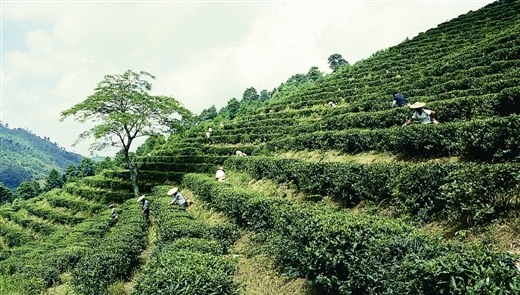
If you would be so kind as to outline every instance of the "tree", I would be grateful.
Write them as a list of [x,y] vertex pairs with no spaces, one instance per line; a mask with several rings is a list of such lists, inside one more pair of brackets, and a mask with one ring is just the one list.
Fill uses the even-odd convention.
[[16,190],[16,197],[18,197],[25,200],[38,196],[41,192],[41,187],[40,185],[37,181],[34,180],[30,181],[25,181],[20,184]]
[[334,71],[335,71],[342,66],[346,64],[348,65],[348,63],[341,55],[336,53],[337,54],[331,54],[333,55],[329,56],[328,61],[329,67]]
[[215,106],[214,105],[209,108],[202,111],[200,115],[198,117],[199,121],[208,121],[212,120],[216,118],[218,114]]
[[130,174],[130,178],[135,195],[139,196],[140,192],[137,180],[137,169],[129,154],[132,143],[136,138],[171,131],[184,116],[191,116],[191,112],[185,108],[174,98],[166,96],[156,96],[149,93],[152,87],[150,80],[156,78],[143,70],[138,73],[128,70],[122,74],[106,75],[98,85],[93,94],[89,96],[82,102],[61,113],[61,121],[70,116],[81,123],[92,122],[97,125],[80,134],[76,143],[92,136],[96,142],[91,144],[91,150],[102,150],[110,146],[120,147]]
[[94,167],[95,173],[95,174],[99,174],[100,173],[104,170],[108,170],[112,168],[113,168],[114,165],[112,160],[111,158],[107,156],[102,161],[98,162],[96,162]]
[[307,79],[311,81],[316,81],[322,78],[323,77],[323,73],[320,71],[318,67],[314,66],[310,68],[307,74]]
[[52,169],[49,173],[45,180],[46,181],[45,186],[45,191],[49,191],[55,188],[61,188],[63,185],[63,180],[61,175],[59,171],[55,169]]
[[219,113],[220,113],[223,118],[229,119],[231,120],[235,118],[238,113],[239,107],[240,109],[240,104],[238,100],[236,98],[232,98],[227,104],[226,107],[222,108]]
[[11,202],[13,198],[13,194],[11,190],[6,187],[0,182],[0,204],[2,203]]
[[254,87],[249,87],[244,91],[242,101],[240,102],[244,103],[249,102],[256,101],[258,100],[260,96],[259,95]]
[[164,136],[160,134],[149,136],[146,140],[142,145],[138,147],[135,153],[140,156],[144,156],[150,153],[154,150],[159,148],[162,145],[166,143],[166,140]]
[[76,169],[77,169],[77,175],[80,177],[84,177],[91,176],[95,175],[95,171],[94,166],[95,164],[93,160],[85,157],[85,158],[82,159],[79,165]]
[[269,100],[271,97],[271,93],[267,90],[265,89],[261,91],[259,95],[259,100],[263,102]]

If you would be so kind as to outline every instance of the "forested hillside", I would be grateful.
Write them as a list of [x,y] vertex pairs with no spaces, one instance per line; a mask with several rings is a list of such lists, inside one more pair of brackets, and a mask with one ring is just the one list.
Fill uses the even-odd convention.
[[[152,137],[130,156],[138,168],[138,186],[145,195],[136,202],[129,171],[118,161],[108,162],[92,176],[68,178],[62,188],[57,188],[27,200],[16,200],[0,207],[0,293],[13,294],[302,294],[520,294],[520,86],[520,1],[498,1],[447,22],[353,64],[343,63],[326,75],[313,68],[306,74],[296,74],[271,92],[247,89],[242,100],[233,99],[218,112],[212,107],[167,138]],[[413,115],[409,107],[391,107],[394,91],[402,92],[410,103],[421,102],[437,113],[438,124],[403,124]],[[178,196],[166,194],[174,187],[193,203],[186,209]],[[217,182],[215,171],[222,165],[227,178]],[[150,220],[143,213],[144,198],[151,203]],[[117,209],[118,219],[113,218],[108,205]]]
[[53,168],[62,171],[69,165],[78,165],[82,158],[81,155],[66,151],[55,143],[50,142],[49,138],[42,138],[26,130],[18,128],[14,129],[9,128],[0,124],[0,180],[4,185],[12,190],[16,189],[21,182],[33,179],[44,179]]

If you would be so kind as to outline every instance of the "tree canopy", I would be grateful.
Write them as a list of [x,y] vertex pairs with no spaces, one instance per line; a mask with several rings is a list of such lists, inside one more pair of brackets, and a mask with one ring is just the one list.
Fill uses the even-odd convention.
[[331,54],[333,55],[329,56],[328,61],[329,67],[334,71],[335,71],[339,68],[344,65],[348,65],[348,62],[343,58],[341,54],[337,54],[337,53],[335,54]]
[[9,202],[12,201],[13,195],[12,191],[3,185],[4,184],[0,182],[0,204],[5,202]]
[[121,147],[130,172],[135,194],[139,196],[139,189],[137,185],[137,172],[128,154],[132,143],[137,137],[153,135],[159,133],[175,132],[182,123],[184,118],[192,116],[191,112],[178,101],[172,97],[149,94],[152,88],[151,80],[156,77],[144,71],[136,72],[128,70],[122,74],[106,75],[98,85],[93,94],[89,96],[83,101],[66,110],[61,113],[61,121],[71,116],[77,121],[82,123],[91,122],[94,126],[80,134],[75,144],[85,139],[93,137],[95,141],[91,145],[91,150],[102,150],[110,146]]

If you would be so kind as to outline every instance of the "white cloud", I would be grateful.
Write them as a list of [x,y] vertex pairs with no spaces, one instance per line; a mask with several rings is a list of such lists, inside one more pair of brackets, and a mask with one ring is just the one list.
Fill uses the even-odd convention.
[[86,128],[69,120],[59,123],[59,113],[86,98],[106,74],[123,73],[126,69],[145,70],[158,77],[154,83],[154,93],[174,96],[195,113],[213,105],[220,109],[233,97],[240,99],[245,89],[253,86],[259,91],[263,89],[271,90],[294,74],[306,73],[312,65],[328,72],[327,57],[338,52],[351,63],[369,56],[376,51],[391,46],[459,15],[479,8],[493,1],[364,1],[286,2],[185,2],[181,1],[133,2],[85,2],[11,1],[3,3],[2,20],[2,84],[3,118],[10,126],[27,128],[41,136],[47,136],[68,149],[87,154],[87,144],[74,148],[70,147],[77,135]]

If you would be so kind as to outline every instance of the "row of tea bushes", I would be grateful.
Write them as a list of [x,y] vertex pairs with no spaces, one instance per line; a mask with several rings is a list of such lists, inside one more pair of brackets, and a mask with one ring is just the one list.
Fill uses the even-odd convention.
[[70,212],[74,214],[80,212],[84,212],[90,214],[96,213],[104,209],[103,205],[74,196],[66,193],[61,190],[53,190],[46,193],[42,196],[51,206],[56,207],[60,207],[67,208]]
[[133,187],[128,179],[130,178],[109,178],[104,175],[99,175],[81,178],[81,183],[94,188],[98,188],[113,191],[133,191]]
[[[69,194],[79,196],[82,198],[95,202],[107,204],[110,203],[123,203],[124,201],[134,197],[134,193],[130,191],[126,190],[114,190],[98,188],[92,186],[88,184],[83,183],[82,181],[78,182],[74,182],[66,183],[63,188],[64,191]],[[124,184],[127,185],[128,181]]]
[[520,272],[509,254],[490,251],[484,245],[442,241],[401,222],[371,215],[351,213],[326,206],[282,200],[234,187],[227,183],[215,182],[212,177],[188,173],[184,180],[185,185],[201,198],[232,218],[247,226],[252,226],[265,232],[266,242],[278,266],[288,275],[305,278],[323,294],[517,294],[520,290]]
[[383,129],[351,129],[344,131],[339,131],[303,133],[293,137],[285,136],[281,139],[270,141],[265,145],[265,149],[270,152],[297,150],[337,150],[349,154],[375,150],[376,151],[393,153],[401,156],[418,157],[459,156],[469,160],[488,161],[518,161],[520,157],[520,115],[511,115],[504,117],[499,117],[463,122],[442,123],[435,125],[429,125],[415,124],[404,128],[400,127]]
[[28,233],[19,226],[15,224],[10,223],[4,220],[0,220],[0,236],[2,240],[3,244],[9,248],[19,246],[35,240],[35,237]]
[[520,207],[520,203],[517,197],[520,193],[520,164],[511,163],[493,164],[458,163],[413,163],[403,162],[362,164],[356,163],[322,162],[317,163],[299,160],[268,157],[252,157],[242,158],[237,157],[228,159],[225,163],[226,167],[246,172],[255,179],[268,178],[278,183],[293,183],[298,190],[310,195],[332,196],[346,207],[352,207],[363,201],[378,204],[385,200],[398,211],[420,221],[440,220],[466,226],[485,223],[517,211]]
[[57,210],[53,207],[44,199],[38,200],[34,199],[35,202],[27,201],[21,206],[26,210],[33,215],[52,222],[64,225],[69,225],[73,226],[85,220],[86,216],[85,214],[75,214],[66,210]]
[[[505,5],[497,5],[493,7],[487,7],[480,11],[464,15],[419,35],[396,46],[380,52],[368,59],[359,62],[345,70],[330,74],[322,85],[303,91],[298,95],[287,95],[270,106],[278,111],[293,102],[302,103],[319,97],[320,91],[325,92],[331,89],[341,89],[336,96],[353,97],[354,102],[358,103],[369,93],[376,93],[381,97],[389,94],[390,89],[399,89],[413,96],[421,95],[425,93],[437,95],[448,89],[452,89],[456,87],[466,88],[466,85],[455,85],[449,81],[460,82],[451,78],[451,73],[482,66],[506,59],[518,59],[518,43],[511,43],[511,39],[517,39],[518,23],[518,2],[510,1]],[[372,100],[367,102],[368,110],[373,110],[376,101]],[[409,76],[414,77],[424,75],[422,79],[408,79]],[[500,67],[498,72],[508,68]],[[331,87],[335,81],[335,88]]]
[[28,212],[24,210],[16,210],[10,206],[0,208],[0,217],[4,218],[13,222],[21,226],[25,229],[45,236],[51,234],[56,230],[58,226],[49,222],[47,222],[43,219],[40,219],[33,216],[29,216]]
[[227,223],[212,225],[197,219],[184,210],[167,206],[168,198],[159,199],[152,196],[151,200],[158,205],[152,207],[154,217],[154,221],[157,225],[158,235],[158,240],[150,258],[147,262],[139,276],[135,279],[136,283],[131,294],[183,294],[187,295],[220,294],[238,294],[237,287],[233,280],[233,276],[236,270],[235,262],[223,255],[227,253],[227,249],[239,238],[238,228],[234,224]]
[[0,250],[0,275],[18,282],[15,289],[7,289],[14,292],[1,294],[17,294],[15,291],[25,294],[39,294],[49,287],[61,284],[61,274],[70,271],[87,250],[98,244],[110,227],[111,223],[107,221],[107,217],[99,215],[88,219],[81,223],[73,227],[61,227],[40,241],[30,242],[18,247]]
[[[227,128],[223,130],[216,130],[208,142],[215,143],[221,142],[228,143],[246,142],[259,139],[255,134],[263,135],[270,133],[282,136],[305,134],[321,131],[327,131],[357,128],[388,128],[402,125],[411,115],[411,111],[407,108],[389,108],[385,110],[376,112],[359,112],[355,113],[347,112],[335,114],[331,113],[321,119],[304,124],[298,123],[296,118],[276,118],[280,115],[285,116],[285,113],[277,113],[266,119],[260,120],[253,120],[249,119],[259,116],[248,116],[235,123],[232,128]],[[472,96],[438,101],[428,104],[428,108],[434,109],[437,113],[440,121],[444,123],[454,121],[465,121],[477,118],[486,118],[520,113],[520,105],[517,101],[520,94],[520,86],[506,88],[499,93],[477,96]],[[202,132],[200,141],[208,141],[206,138],[202,139]],[[297,116],[297,112],[290,112]],[[293,120],[290,124],[285,122]]]
[[147,243],[147,235],[148,229],[147,222],[142,214],[139,204],[133,199],[124,203],[119,211],[119,220],[104,237],[102,242],[85,253],[79,260],[72,271],[72,279],[71,283],[76,294],[108,294],[108,286],[115,281],[127,279],[138,262],[138,257]]

